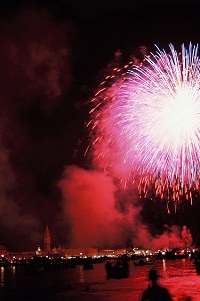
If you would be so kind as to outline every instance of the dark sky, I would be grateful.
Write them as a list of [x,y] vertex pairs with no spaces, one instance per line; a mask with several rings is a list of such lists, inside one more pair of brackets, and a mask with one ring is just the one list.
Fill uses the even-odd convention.
[[[10,250],[33,250],[40,244],[43,248],[43,236],[46,224],[48,223],[52,238],[52,246],[104,246],[110,244],[116,245],[134,236],[136,241],[144,244],[152,240],[146,225],[140,224],[138,219],[140,208],[127,209],[131,204],[115,207],[114,185],[106,179],[104,175],[96,171],[89,172],[89,164],[83,156],[87,143],[87,131],[85,126],[88,119],[89,101],[92,96],[97,76],[113,58],[115,50],[121,49],[127,62],[132,51],[143,44],[152,50],[155,44],[165,48],[170,42],[180,47],[181,43],[198,43],[200,23],[198,5],[190,1],[141,1],[129,1],[114,5],[90,3],[79,4],[74,1],[8,1],[0,1],[0,86],[1,90],[0,133],[0,243]],[[126,203],[130,202],[129,197],[125,196]],[[133,233],[129,233],[130,226],[134,229]],[[176,228],[172,235],[176,238]],[[120,213],[128,211],[127,215]]]

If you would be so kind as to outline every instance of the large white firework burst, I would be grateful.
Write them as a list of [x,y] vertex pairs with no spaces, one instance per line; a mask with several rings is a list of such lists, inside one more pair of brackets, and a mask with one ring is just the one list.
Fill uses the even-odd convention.
[[172,186],[178,182],[181,189],[186,185],[190,187],[194,185],[198,187],[200,171],[200,60],[198,56],[198,46],[193,46],[190,42],[188,50],[183,44],[181,48],[181,53],[177,53],[172,44],[169,45],[169,53],[156,47],[156,53],[145,57],[145,63],[140,66],[130,65],[126,73],[116,80],[112,86],[95,98],[95,104],[98,108],[92,110],[93,132],[93,148],[96,164],[100,167],[106,169],[114,175],[126,181],[132,179],[155,179],[159,178],[161,182]]

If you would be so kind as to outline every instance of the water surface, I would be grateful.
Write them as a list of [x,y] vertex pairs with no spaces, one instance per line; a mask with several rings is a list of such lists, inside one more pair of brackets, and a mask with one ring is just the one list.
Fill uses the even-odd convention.
[[149,283],[148,278],[148,273],[150,268],[154,267],[159,270],[160,277],[159,281],[161,285],[165,286],[170,292],[174,301],[185,301],[189,295],[192,301],[200,301],[200,277],[196,273],[195,267],[189,259],[182,259],[180,260],[156,260],[153,266],[134,266],[133,261],[129,262],[130,268],[129,277],[121,279],[108,279],[105,270],[104,263],[94,264],[94,270],[83,270],[82,266],[78,265],[74,268],[36,272],[32,272],[22,267],[8,267],[0,269],[0,301],[65,301],[117,301],[139,301],[143,292],[147,287]]

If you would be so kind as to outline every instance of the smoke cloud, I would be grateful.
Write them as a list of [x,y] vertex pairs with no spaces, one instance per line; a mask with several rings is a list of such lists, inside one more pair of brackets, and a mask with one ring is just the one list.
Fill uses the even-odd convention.
[[[8,249],[30,249],[37,248],[38,243],[43,244],[43,232],[45,228],[44,222],[48,225],[58,209],[52,194],[51,184],[66,160],[64,158],[67,145],[58,139],[64,134],[61,123],[63,112],[70,104],[65,104],[66,96],[72,87],[71,62],[71,48],[70,35],[75,38],[74,25],[70,22],[59,22],[49,14],[47,10],[35,7],[30,7],[26,9],[20,9],[7,15],[5,19],[0,20],[1,33],[0,38],[0,78],[0,88],[1,92],[0,101],[1,108],[0,117],[0,160],[1,164],[0,175],[0,194],[1,198],[0,205],[0,243]],[[62,156],[58,155],[60,151],[64,152]],[[63,148],[59,148],[62,143]],[[54,159],[58,156],[59,160]]]
[[85,170],[76,166],[68,166],[65,170],[61,181],[59,182],[59,186],[62,192],[64,219],[67,219],[70,223],[71,230],[70,235],[70,243],[71,247],[95,247],[104,248],[123,247],[127,245],[138,246],[149,249],[156,249],[173,247],[182,245],[180,231],[178,227],[174,226],[163,234],[159,236],[152,236],[147,226],[142,223],[140,215],[141,206],[134,206],[134,199],[130,202],[122,205],[126,207],[122,209],[116,197],[117,187],[113,184],[113,179],[101,172],[93,170],[91,171]]

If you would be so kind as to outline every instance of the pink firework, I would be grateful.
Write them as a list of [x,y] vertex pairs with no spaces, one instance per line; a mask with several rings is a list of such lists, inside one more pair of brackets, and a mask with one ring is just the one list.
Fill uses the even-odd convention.
[[110,81],[105,81],[92,101],[91,120],[89,124],[91,131],[92,148],[95,166],[107,172],[114,177],[119,179],[124,186],[135,183],[140,190],[148,190],[153,183],[155,193],[162,195],[172,187],[174,200],[179,193],[189,193],[192,188],[199,189],[200,163],[200,60],[198,56],[198,46],[193,46],[190,42],[188,50],[183,44],[181,54],[177,53],[172,44],[169,45],[169,54],[157,47],[156,53],[145,57],[145,64],[139,65],[130,64],[122,69],[115,69],[110,77]]

